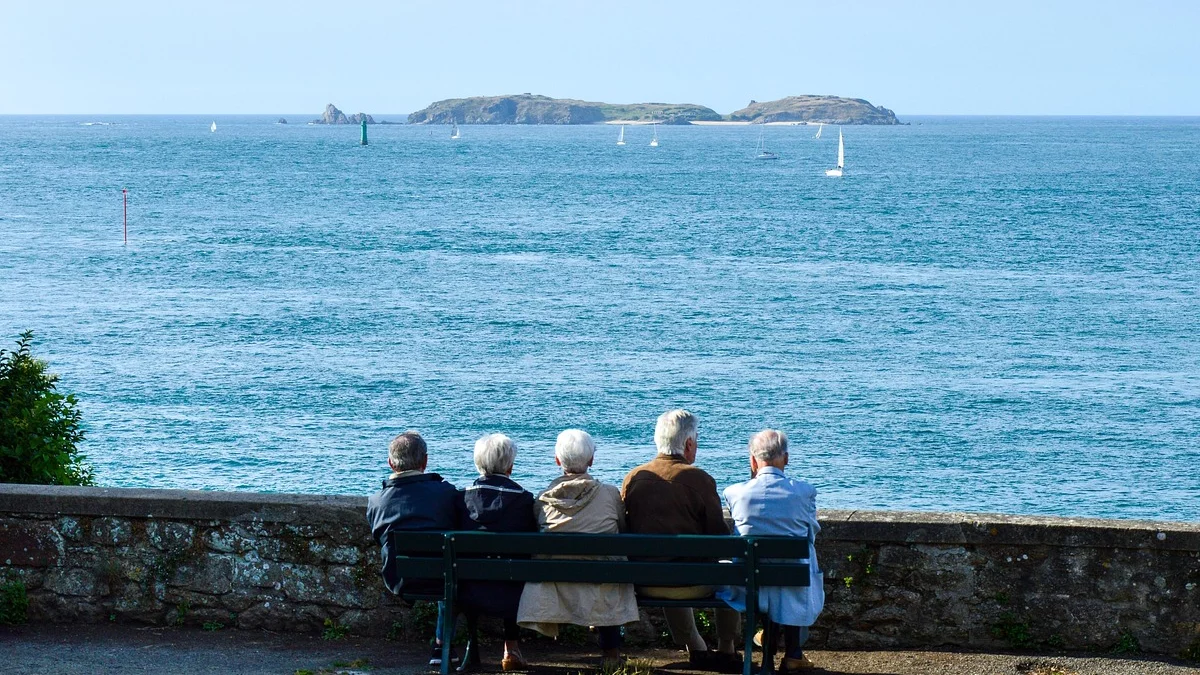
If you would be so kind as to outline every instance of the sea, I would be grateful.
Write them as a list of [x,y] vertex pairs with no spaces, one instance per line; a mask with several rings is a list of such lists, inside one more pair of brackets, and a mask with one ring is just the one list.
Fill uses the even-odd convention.
[[[815,485],[824,508],[930,510],[1199,521],[1200,502],[1200,118],[903,117],[903,127],[844,127],[846,176],[823,175],[836,161],[839,128],[794,126],[658,126],[659,147],[650,147],[651,127],[629,126],[621,148],[613,126],[464,126],[457,141],[444,126],[372,125],[364,147],[357,126],[312,126],[309,115],[267,116],[0,116],[0,346],[12,349],[21,330],[35,331],[34,350],[78,399],[87,436],[82,446],[100,485],[367,495],[385,479],[388,439],[410,428],[429,441],[430,469],[461,486],[473,479],[472,443],[484,433],[506,432],[519,446],[513,478],[536,493],[557,474],[552,447],[561,429],[582,427],[597,440],[593,475],[611,483],[654,455],[654,420],[665,410],[683,406],[699,416],[699,464],[723,486],[748,478],[747,441],[760,428],[779,428],[789,435],[790,473]],[[760,135],[778,161],[755,160]],[[125,238],[123,188],[128,190],[128,243]]]

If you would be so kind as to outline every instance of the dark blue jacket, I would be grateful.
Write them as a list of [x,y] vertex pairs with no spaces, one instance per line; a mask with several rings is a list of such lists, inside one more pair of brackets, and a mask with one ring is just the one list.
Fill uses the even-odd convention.
[[371,527],[373,536],[382,547],[384,583],[394,593],[441,593],[442,581],[427,579],[402,579],[398,577],[389,554],[388,533],[393,530],[442,531],[455,529],[461,497],[458,490],[434,472],[384,480],[382,490],[368,499],[367,519]]
[[[497,475],[488,475],[480,478],[461,492],[457,530],[481,530],[495,532],[535,532],[539,530],[534,509],[534,496],[508,477]],[[522,582],[464,582],[459,589],[459,602],[469,610],[486,615],[515,620],[523,586]]]

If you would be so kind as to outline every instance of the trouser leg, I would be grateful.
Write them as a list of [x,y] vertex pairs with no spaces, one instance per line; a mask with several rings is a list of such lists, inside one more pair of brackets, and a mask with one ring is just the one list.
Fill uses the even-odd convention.
[[804,657],[802,648],[809,638],[809,627],[805,626],[784,626],[783,631],[784,635],[785,657],[792,659],[800,659]]
[[725,653],[736,653],[736,646],[741,638],[741,616],[739,612],[728,608],[717,608],[715,614],[718,643],[718,650]]
[[520,629],[515,619],[503,619],[503,639],[506,641],[515,641],[520,639]]
[[623,643],[623,639],[620,626],[602,626],[596,628],[600,650],[619,650]]
[[686,647],[690,651],[705,651],[709,648],[703,638],[699,633],[696,624],[693,609],[685,607],[671,607],[664,609],[669,630],[673,641],[677,646]]

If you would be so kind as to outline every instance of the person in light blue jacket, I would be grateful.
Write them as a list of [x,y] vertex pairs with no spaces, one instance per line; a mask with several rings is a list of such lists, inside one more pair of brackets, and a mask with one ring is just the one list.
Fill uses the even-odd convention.
[[[758,432],[749,442],[749,457],[752,479],[726,488],[724,496],[739,536],[790,536],[807,538],[810,543],[809,573],[811,584],[807,587],[764,587],[759,590],[759,611],[780,627],[784,640],[785,653],[780,672],[787,673],[812,668],[813,664],[804,656],[802,648],[808,637],[809,628],[816,620],[824,606],[823,574],[817,563],[816,552],[811,546],[820,528],[817,518],[816,490],[810,483],[784,475],[788,463],[787,438],[784,432],[769,429]],[[722,595],[730,606],[742,612],[745,608],[745,593],[743,588],[731,588]]]

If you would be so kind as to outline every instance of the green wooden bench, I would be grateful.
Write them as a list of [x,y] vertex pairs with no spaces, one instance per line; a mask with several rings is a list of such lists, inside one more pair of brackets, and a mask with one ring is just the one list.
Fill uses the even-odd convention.
[[[753,642],[756,625],[758,589],[765,586],[809,586],[809,542],[807,538],[668,535],[600,535],[570,534],[394,531],[389,534],[389,548],[399,576],[406,579],[441,579],[444,592],[436,595],[404,595],[407,600],[446,601],[443,621],[452,621],[459,582],[466,581],[625,583],[647,586],[745,586],[747,594],[743,675],[751,675]],[[638,597],[639,605],[650,607],[724,607],[718,599],[672,600]],[[478,644],[473,625],[462,663],[467,667],[478,663]],[[594,556],[623,556],[635,559],[627,561],[530,558],[549,555]],[[450,673],[450,640],[444,640],[441,675]],[[763,660],[763,673],[773,670],[773,648]],[[675,560],[660,560],[667,555]]]

